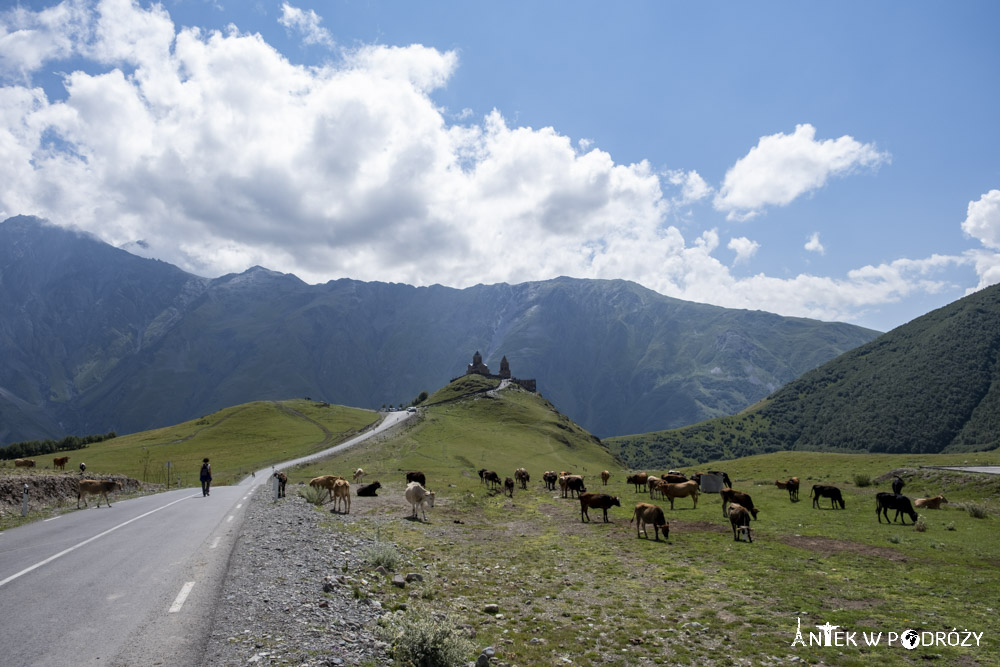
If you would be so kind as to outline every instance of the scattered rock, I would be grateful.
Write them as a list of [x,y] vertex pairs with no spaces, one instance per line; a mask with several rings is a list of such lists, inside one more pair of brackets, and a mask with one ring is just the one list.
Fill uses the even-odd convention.
[[492,604],[487,604],[484,608],[484,612],[488,614],[495,614],[499,612],[499,605],[494,603]]
[[399,588],[404,588],[406,585],[406,580],[401,574],[393,575],[392,584]]

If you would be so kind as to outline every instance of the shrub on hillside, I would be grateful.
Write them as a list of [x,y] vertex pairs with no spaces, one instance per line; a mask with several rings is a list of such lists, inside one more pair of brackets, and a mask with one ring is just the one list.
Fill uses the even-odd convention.
[[309,486],[299,488],[298,494],[309,503],[317,506],[322,505],[328,494],[327,489]]
[[966,505],[966,510],[971,517],[979,519],[987,518],[989,515],[987,508],[983,505],[976,503],[970,503]]
[[871,482],[871,478],[869,474],[863,473],[856,473],[854,476],[854,482],[856,486],[861,487],[866,487],[870,486]]

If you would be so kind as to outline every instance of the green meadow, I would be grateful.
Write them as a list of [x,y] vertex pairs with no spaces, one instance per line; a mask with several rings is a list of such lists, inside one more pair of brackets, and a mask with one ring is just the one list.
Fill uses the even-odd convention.
[[[698,466],[728,471],[736,488],[750,493],[761,512],[753,527],[754,543],[735,542],[718,495],[702,495],[695,509],[690,498],[677,500],[673,511],[661,500],[671,527],[668,541],[639,538],[629,519],[634,503],[651,499],[624,482],[627,472],[597,443],[538,396],[507,389],[495,397],[480,394],[424,407],[416,424],[385,440],[356,448],[292,473],[292,483],[321,474],[349,474],[359,466],[384,485],[379,499],[355,498],[350,516],[327,514],[331,532],[353,531],[397,545],[409,561],[400,571],[421,571],[425,580],[401,590],[376,577],[367,591],[390,608],[447,613],[480,646],[495,645],[503,663],[515,665],[563,664],[618,665],[655,664],[760,664],[800,660],[815,664],[906,665],[935,660],[942,664],[991,665],[1000,663],[995,617],[1000,597],[999,477],[954,473],[920,466],[1000,463],[1000,452],[953,455],[865,455],[783,452]],[[874,493],[888,489],[893,470],[903,477],[910,498],[944,494],[949,502],[940,510],[920,511],[921,529],[876,521]],[[567,470],[584,475],[589,489],[619,495],[622,508],[612,507],[608,525],[592,510],[590,523],[581,523],[579,502],[543,488],[543,470]],[[909,628],[921,632],[980,631],[979,647],[939,645],[909,650],[886,642]],[[406,470],[423,470],[438,499],[426,522],[412,520],[402,494]],[[527,490],[516,489],[512,499],[481,484],[476,471],[484,467],[509,477],[521,466],[533,475]],[[854,634],[846,646],[792,646],[800,621],[805,642],[827,622]],[[838,485],[844,492],[847,509],[813,508],[808,494],[812,484]],[[794,476],[801,479],[800,502],[794,503],[773,481]],[[864,646],[863,633],[883,633],[879,646]],[[605,468],[613,473],[609,487],[601,487],[598,472]],[[984,507],[987,518],[974,518],[968,506]],[[487,604],[496,604],[499,612],[486,613]]]
[[[303,400],[289,400],[274,402],[256,402],[233,407],[174,426],[117,437],[82,449],[58,453],[70,456],[67,471],[76,471],[81,461],[86,464],[87,473],[109,473],[122,474],[146,482],[186,486],[199,486],[198,475],[203,457],[210,457],[215,485],[236,483],[251,472],[280,462],[317,452],[346,440],[379,420],[376,412]],[[36,457],[40,466],[52,466],[49,457]]]

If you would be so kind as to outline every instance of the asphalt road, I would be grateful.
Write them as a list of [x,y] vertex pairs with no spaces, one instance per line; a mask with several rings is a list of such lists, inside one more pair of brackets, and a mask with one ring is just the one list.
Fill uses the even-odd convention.
[[[209,498],[202,497],[200,489],[181,489],[96,507],[90,497],[91,509],[76,511],[0,533],[0,664],[5,666],[118,665],[200,665],[232,549],[238,536],[249,495],[260,485],[271,481],[268,468],[234,486],[214,487]],[[280,469],[321,457],[353,445],[406,419],[409,413],[389,413],[379,427],[335,448],[276,466]]]

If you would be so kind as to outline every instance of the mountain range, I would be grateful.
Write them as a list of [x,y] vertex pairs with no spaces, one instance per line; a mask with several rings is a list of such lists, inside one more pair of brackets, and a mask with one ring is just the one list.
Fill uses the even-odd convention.
[[536,379],[539,392],[579,424],[598,436],[656,431],[737,412],[819,365],[878,336],[878,332],[856,326],[705,305],[666,297],[628,281],[561,278],[546,281],[456,288],[338,280],[316,285],[260,267],[212,279],[196,276],[164,262],[139,257],[93,237],[19,215],[0,225],[0,443],[112,431],[127,433],[173,424],[247,401],[307,397],[350,406],[374,408],[408,402],[423,390],[433,391],[463,373],[477,350],[494,373],[505,355],[515,377]]

